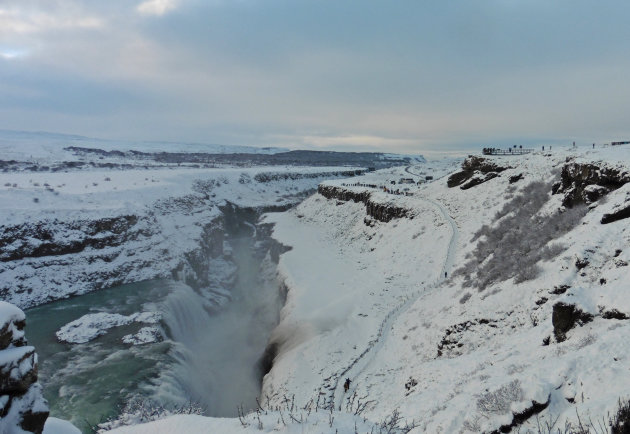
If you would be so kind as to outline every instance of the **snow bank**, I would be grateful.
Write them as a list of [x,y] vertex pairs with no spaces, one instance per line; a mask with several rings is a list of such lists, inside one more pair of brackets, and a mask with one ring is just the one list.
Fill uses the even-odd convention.
[[[240,420],[236,418],[214,418],[195,415],[179,415],[171,416],[165,419],[143,424],[118,428],[108,432],[114,434],[160,434],[183,433],[193,434],[220,433],[274,433],[297,434],[319,434],[325,432],[335,432],[341,434],[349,434],[357,432],[369,432],[380,433],[378,425],[370,422],[359,416],[336,412],[330,414],[324,411],[310,413],[291,414],[287,412],[278,412],[270,411],[258,415],[254,413],[244,417]],[[398,432],[392,429],[392,433]]]
[[43,434],[81,434],[81,431],[72,424],[67,421],[52,417],[48,417],[44,426]]

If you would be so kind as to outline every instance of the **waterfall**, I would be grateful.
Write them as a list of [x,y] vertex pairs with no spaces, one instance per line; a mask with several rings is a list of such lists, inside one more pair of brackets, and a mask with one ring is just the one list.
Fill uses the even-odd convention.
[[191,401],[202,405],[208,415],[224,417],[236,416],[238,406],[242,405],[246,410],[255,408],[260,389],[263,374],[259,362],[263,355],[272,330],[277,323],[282,302],[273,271],[275,267],[264,252],[254,249],[254,240],[251,236],[231,238],[233,260],[237,266],[237,274],[231,300],[219,311],[199,292],[180,282],[173,282],[174,288],[163,303],[163,320],[173,343],[170,354],[174,364],[162,372],[159,379],[154,382],[155,391],[153,395],[163,404],[185,405]]

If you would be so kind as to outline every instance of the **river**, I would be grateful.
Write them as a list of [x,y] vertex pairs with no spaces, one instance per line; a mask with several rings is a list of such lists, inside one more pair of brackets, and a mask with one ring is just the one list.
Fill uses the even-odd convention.
[[[109,418],[118,416],[126,401],[140,398],[153,404],[173,408],[193,403],[201,407],[206,415],[224,417],[236,416],[239,404],[246,409],[255,408],[264,373],[261,362],[271,331],[278,322],[280,309],[284,301],[275,279],[275,267],[268,254],[270,242],[269,231],[260,231],[255,227],[257,213],[232,211],[226,218],[225,256],[219,262],[236,269],[227,287],[194,289],[180,281],[168,279],[147,281],[123,285],[44,305],[27,310],[27,339],[37,350],[39,357],[39,379],[44,388],[44,395],[49,402],[52,416],[69,420],[86,432],[91,432],[90,427]],[[138,323],[112,328],[106,334],[84,344],[59,343],[54,334],[60,327],[88,313],[104,312],[128,315],[145,311],[160,312],[163,342],[140,345],[129,345],[122,342],[122,336],[136,332],[145,325]],[[209,299],[223,298],[226,302],[218,309]],[[226,270],[213,270],[222,274]]]

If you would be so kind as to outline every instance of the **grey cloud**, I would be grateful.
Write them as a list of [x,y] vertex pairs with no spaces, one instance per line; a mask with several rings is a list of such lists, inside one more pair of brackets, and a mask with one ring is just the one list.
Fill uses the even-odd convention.
[[627,131],[622,114],[630,108],[625,76],[628,64],[630,29],[625,23],[630,6],[619,0],[596,4],[582,0],[516,2],[501,0],[474,2],[449,0],[424,2],[320,1],[221,1],[181,0],[173,8],[155,3],[154,16],[136,12],[141,2],[114,0],[108,2],[11,0],[5,8],[26,23],[45,17],[49,24],[28,32],[0,31],[0,50],[29,50],[20,60],[0,57],[0,109],[5,115],[0,127],[10,128],[32,109],[42,126],[46,115],[57,120],[59,130],[94,135],[97,128],[112,136],[154,139],[164,138],[241,144],[327,146],[334,143],[360,147],[355,139],[365,137],[365,147],[381,146],[387,149],[470,143],[495,143],[506,140],[563,140],[569,136],[589,137]]

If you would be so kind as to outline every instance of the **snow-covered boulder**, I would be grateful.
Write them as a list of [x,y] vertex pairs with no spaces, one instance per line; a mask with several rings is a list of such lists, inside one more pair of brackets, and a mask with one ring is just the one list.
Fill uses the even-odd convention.
[[127,344],[134,345],[139,345],[158,342],[162,341],[162,335],[160,329],[157,327],[154,326],[150,327],[144,327],[140,329],[137,333],[123,336],[122,341]]
[[28,345],[24,337],[25,317],[23,311],[11,304],[0,301],[0,432],[5,433],[23,431],[37,433],[42,433],[44,425],[49,413],[47,401],[43,398],[41,387],[37,382],[37,356],[33,347]]
[[[135,322],[154,324],[158,323],[160,319],[159,313],[153,312],[142,312],[129,315],[124,315],[113,313],[99,312],[84,315],[78,319],[71,322],[63,326],[56,333],[57,339],[63,342],[75,344],[80,344],[85,343],[107,333],[108,329],[129,324]],[[142,332],[142,337],[134,338],[130,335],[123,337],[125,343],[148,343],[148,339],[149,333],[155,337],[150,342],[156,342],[155,336],[159,335],[159,330],[155,328],[155,333]]]

